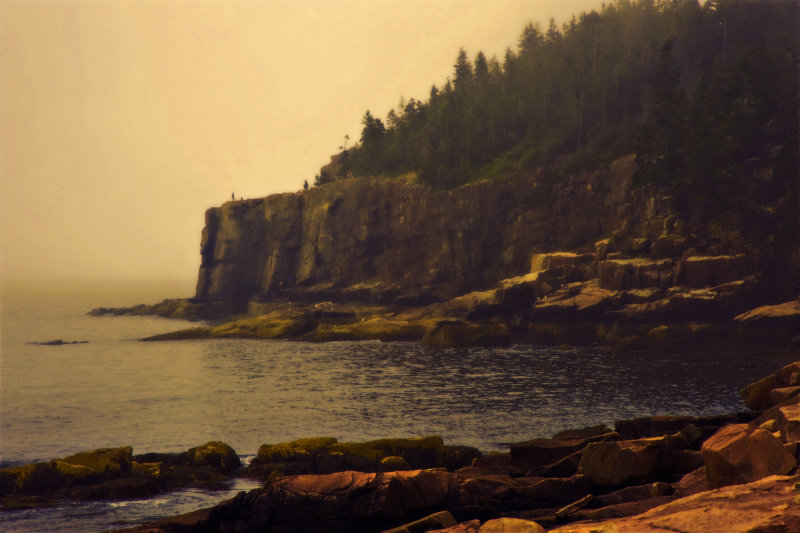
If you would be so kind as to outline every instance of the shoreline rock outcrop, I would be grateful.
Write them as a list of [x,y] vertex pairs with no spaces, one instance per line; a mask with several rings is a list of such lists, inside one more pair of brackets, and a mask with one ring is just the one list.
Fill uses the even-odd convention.
[[[178,530],[188,532],[264,530],[286,532],[314,531],[435,532],[551,531],[561,533],[679,531],[690,533],[715,533],[800,530],[800,508],[797,504],[800,475],[797,470],[800,418],[800,396],[792,396],[766,410],[705,417],[665,416],[616,421],[614,429],[604,426],[564,431],[548,439],[537,439],[511,445],[509,452],[483,455],[475,450],[444,446],[440,438],[391,439],[344,445],[331,438],[316,438],[263,446],[251,471],[267,481],[263,488],[252,490],[209,509],[128,530],[154,533]],[[742,397],[750,398],[754,389],[767,396],[798,373],[800,361],[781,368],[772,376],[742,390]],[[448,452],[459,459],[444,467]],[[438,462],[442,467],[425,468]]]
[[241,466],[240,459],[234,450],[225,443],[213,441],[179,454],[150,453],[134,456],[132,447],[106,448],[82,452],[63,458],[0,469],[0,509],[7,510],[51,506],[62,500],[112,500],[152,496],[159,493],[186,487],[213,488],[222,488],[225,480]]
[[[800,292],[800,243],[778,231],[777,208],[763,206],[746,222],[735,212],[710,215],[689,211],[666,191],[634,186],[635,157],[630,154],[592,172],[570,172],[554,166],[502,180],[474,182],[452,190],[433,191],[406,179],[349,178],[301,192],[230,202],[208,210],[201,241],[201,263],[195,297],[127,308],[99,308],[90,312],[95,315],[146,314],[230,323],[158,337],[164,339],[242,336],[320,341],[353,339],[423,340],[437,346],[517,342],[554,343],[603,342],[620,349],[714,347],[722,343],[729,349],[747,343],[797,350],[800,346],[797,297]],[[319,313],[319,306],[327,303],[350,310],[351,316]],[[763,161],[765,177],[771,172],[771,161]],[[752,231],[753,224],[771,234]]]
[[439,436],[347,443],[325,436],[262,446],[250,464],[243,468],[236,452],[222,442],[210,442],[178,454],[151,453],[134,456],[130,447],[99,449],[50,461],[0,470],[0,496],[4,510],[46,506],[63,499],[120,499],[148,496],[182,487],[217,488],[233,476],[261,479],[265,487],[241,494],[212,508],[131,529],[138,532],[195,531],[331,531],[555,531],[563,533],[598,531],[657,531],[664,528],[707,533],[735,531],[795,531],[800,525],[800,509],[796,504],[800,475],[797,469],[800,444],[800,387],[786,387],[800,379],[800,360],[742,389],[742,400],[761,409],[717,416],[659,416],[617,421],[613,429],[603,425],[561,432],[548,439],[535,439],[510,445],[509,452],[484,454],[472,447],[445,445]]

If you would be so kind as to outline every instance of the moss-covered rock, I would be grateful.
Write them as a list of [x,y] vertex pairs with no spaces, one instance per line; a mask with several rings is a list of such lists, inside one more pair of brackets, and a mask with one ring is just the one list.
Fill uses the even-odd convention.
[[242,319],[211,328],[208,335],[213,338],[241,337],[266,338],[288,338],[302,334],[312,326],[312,322],[304,316],[284,316],[272,314]]
[[49,505],[62,499],[91,499],[102,500],[151,496],[160,492],[191,486],[203,488],[222,488],[222,481],[241,466],[239,458],[231,447],[221,442],[210,442],[180,454],[148,454],[133,458],[132,447],[108,448],[82,452],[63,458],[0,470],[0,495],[4,509],[37,507]]
[[231,473],[235,471],[241,467],[241,460],[233,448],[223,442],[217,441],[212,441],[206,443],[201,446],[193,448],[179,455],[178,459],[178,463],[185,466],[200,467],[211,467],[222,472]]
[[316,437],[272,445],[262,445],[257,456],[245,471],[250,477],[265,478],[278,471],[284,474],[317,474],[348,470],[367,472],[443,467],[452,470],[469,465],[475,457],[481,456],[481,452],[474,448],[465,446],[445,446],[440,436],[429,436],[414,438],[394,438],[352,443],[341,443],[330,437]]
[[407,462],[403,457],[399,456],[389,456],[382,459],[380,463],[381,470],[386,472],[393,471],[406,470],[410,468]]
[[510,344],[510,332],[507,325],[500,323],[473,323],[457,320],[444,320],[437,323],[426,331],[422,339],[423,344],[441,347],[482,345],[493,346],[504,346]]
[[392,341],[419,340],[423,335],[426,329],[426,323],[417,321],[410,321],[379,317],[375,317],[361,321],[346,323],[320,323],[316,328],[305,335],[303,339],[318,342],[344,340],[380,340],[385,342]]
[[289,442],[272,445],[265,444],[260,447],[254,463],[305,462],[311,461],[313,457],[329,450],[330,446],[338,442],[336,438],[328,437],[312,437]]
[[82,452],[63,458],[60,462],[69,464],[88,467],[99,475],[108,478],[130,473],[131,469],[132,455],[132,447],[127,446],[118,448],[106,448]]

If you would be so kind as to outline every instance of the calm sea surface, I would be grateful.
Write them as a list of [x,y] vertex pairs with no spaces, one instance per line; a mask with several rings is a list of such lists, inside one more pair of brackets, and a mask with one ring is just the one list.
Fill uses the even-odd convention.
[[[97,306],[125,306],[192,294],[192,283],[98,283],[78,285],[4,286],[2,294],[2,357],[0,361],[0,463],[5,466],[55,458],[93,448],[132,445],[135,453],[182,451],[210,440],[224,440],[246,458],[254,455],[260,445],[319,435],[353,441],[394,436],[442,435],[446,443],[473,445],[485,451],[502,448],[505,443],[552,435],[556,431],[639,416],[662,414],[714,414],[745,409],[737,394],[740,387],[773,371],[788,360],[760,356],[621,354],[586,346],[567,350],[525,346],[437,350],[411,343],[339,342],[320,344],[235,339],[148,343],[136,342],[138,338],[185,327],[191,323],[148,317],[88,317],[85,312]],[[182,491],[146,500],[71,504],[44,510],[0,512],[0,531],[97,531],[186,512],[213,504],[255,484],[241,480],[229,491]],[[88,340],[88,344],[40,347],[28,342]]]

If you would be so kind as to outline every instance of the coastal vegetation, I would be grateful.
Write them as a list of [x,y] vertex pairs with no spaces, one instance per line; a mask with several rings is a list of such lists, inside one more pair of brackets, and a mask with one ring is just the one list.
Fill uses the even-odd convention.
[[798,128],[797,58],[798,3],[789,1],[691,0],[615,0],[594,11],[574,16],[559,27],[552,19],[546,29],[530,23],[521,32],[516,50],[508,49],[503,58],[487,57],[479,51],[472,60],[464,49],[458,51],[451,77],[441,87],[433,86],[427,99],[403,99],[382,118],[366,110],[359,144],[349,149],[346,144],[316,178],[316,186],[346,177],[367,175],[389,177],[413,173],[430,188],[452,188],[477,179],[497,178],[562,162],[568,170],[595,168],[629,153],[637,153],[638,184],[653,183],[673,189],[683,201],[721,212],[746,199],[754,165],[771,157],[777,170],[776,194],[796,193]]

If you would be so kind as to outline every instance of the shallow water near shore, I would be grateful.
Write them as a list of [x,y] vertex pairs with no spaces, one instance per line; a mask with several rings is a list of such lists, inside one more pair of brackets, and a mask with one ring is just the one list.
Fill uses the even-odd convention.
[[[347,441],[440,434],[447,444],[467,444],[485,451],[502,448],[507,443],[551,435],[560,430],[655,414],[707,415],[745,409],[736,392],[744,385],[773,371],[788,359],[757,355],[616,353],[595,347],[561,349],[517,345],[506,348],[432,349],[413,343],[343,342],[316,344],[281,341],[235,339],[142,343],[134,339],[186,327],[188,322],[146,317],[86,317],[91,307],[132,305],[192,294],[192,283],[98,284],[3,287],[2,299],[2,379],[0,393],[0,461],[6,466],[60,457],[92,448],[132,445],[135,453],[179,452],[213,439],[225,441],[242,455],[254,455],[260,445],[319,435]],[[134,502],[75,503],[49,509],[0,513],[0,529],[7,531],[97,531],[186,512],[232,496],[234,492],[191,490]],[[58,346],[27,345],[55,339],[90,343]]]

